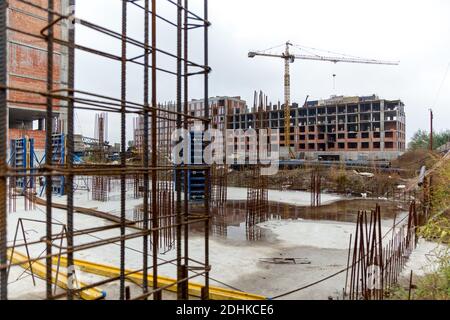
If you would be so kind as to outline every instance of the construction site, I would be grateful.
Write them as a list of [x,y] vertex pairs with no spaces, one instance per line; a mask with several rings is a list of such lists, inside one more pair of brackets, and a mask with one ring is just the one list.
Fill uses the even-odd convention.
[[[209,19],[209,0],[117,0],[111,5],[120,16],[113,27],[79,17],[75,9],[79,0],[0,0],[0,300],[386,300],[395,298],[400,289],[414,297],[419,281],[440,266],[438,250],[448,250],[448,232],[440,242],[427,231],[432,221],[450,215],[448,177],[450,158],[449,144],[433,149],[433,115],[431,111],[430,149],[408,151],[406,129],[408,105],[400,99],[369,95],[350,96],[330,94],[328,98],[291,102],[291,65],[298,60],[364,65],[371,70],[381,65],[396,68],[401,62],[332,55],[295,53],[296,45],[288,42],[268,50],[247,52],[246,63],[267,59],[284,63],[283,101],[272,103],[265,93],[254,91],[252,105],[241,96],[211,95],[210,32],[215,23]],[[100,75],[102,69],[77,68],[89,59],[90,63],[114,70],[114,88],[103,78],[93,90],[86,90],[79,80]],[[160,98],[159,87],[170,88],[171,99]],[[170,39],[159,37],[161,30],[171,33]],[[79,32],[99,41],[84,41]]]

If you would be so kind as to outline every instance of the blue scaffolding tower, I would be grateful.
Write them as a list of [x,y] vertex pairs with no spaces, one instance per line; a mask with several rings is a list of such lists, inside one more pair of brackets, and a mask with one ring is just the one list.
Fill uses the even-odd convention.
[[[61,166],[65,164],[65,134],[52,134],[52,162]],[[52,190],[54,194],[63,195],[65,194],[65,176],[56,176],[52,178]]]
[[[23,169],[18,171],[18,173],[32,173],[33,169],[35,165],[35,160],[38,162],[34,149],[34,139],[25,137],[22,138],[10,140],[10,156],[9,165],[14,168]],[[21,189],[23,193],[27,188],[34,188],[34,182],[33,177],[30,176],[26,177],[18,177],[15,181],[15,187]]]
[[[205,199],[206,176],[205,171],[207,167],[204,163],[203,158],[203,152],[206,146],[203,140],[203,132],[190,132],[190,142],[188,145],[188,153],[190,157],[190,164],[198,166],[204,166],[205,170],[187,170],[187,185],[188,197],[189,201],[201,201]],[[181,184],[182,192],[184,189],[184,177],[185,171],[181,169]],[[194,146],[195,146],[196,142],[202,146],[199,150],[196,150]]]
[[[65,141],[66,143],[65,135],[61,133],[52,135],[52,163],[58,165],[64,165],[66,160],[66,152]],[[58,195],[63,196],[65,193],[65,176],[53,176],[52,179],[52,193]],[[41,197],[45,189],[46,183],[44,182],[41,187],[40,195]],[[44,155],[39,163],[45,163],[46,153]]]

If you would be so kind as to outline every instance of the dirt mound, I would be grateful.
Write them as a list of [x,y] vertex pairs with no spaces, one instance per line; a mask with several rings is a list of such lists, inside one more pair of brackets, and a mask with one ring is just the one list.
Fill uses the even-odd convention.
[[424,165],[428,168],[432,167],[436,163],[437,159],[434,155],[427,150],[423,149],[408,151],[397,159],[392,162],[392,166],[398,168],[406,170],[409,174],[414,176],[420,169]]

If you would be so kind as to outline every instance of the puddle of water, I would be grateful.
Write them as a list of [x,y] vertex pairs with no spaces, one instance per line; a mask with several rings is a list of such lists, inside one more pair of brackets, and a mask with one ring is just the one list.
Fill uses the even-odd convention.
[[[342,200],[315,208],[270,202],[269,205],[269,221],[274,220],[297,220],[301,219],[306,220],[356,223],[357,214],[359,210],[371,210],[375,208],[377,203],[380,204],[383,222],[389,226],[395,218],[406,211],[396,202],[361,199],[355,200]],[[214,208],[211,224],[211,229],[213,237],[223,239],[227,239],[241,241],[267,241],[271,238],[270,230],[263,229],[257,226],[250,227],[246,225],[246,201],[228,201],[223,208]],[[193,225],[190,230],[195,233],[199,233],[203,230],[201,226]]]
[[[352,223],[356,223],[357,214],[359,210],[371,210],[375,208],[377,203],[380,204],[383,222],[390,225],[394,219],[407,210],[401,207],[398,202],[372,200],[366,199],[355,199],[353,200],[342,200],[315,208],[271,202],[269,204],[269,210],[268,221],[279,220],[303,220],[326,221]],[[211,232],[212,237],[218,239],[226,239],[238,241],[269,241],[272,237],[270,230],[264,229],[257,226],[248,226],[246,223],[246,201],[227,201],[223,207],[217,208],[212,207]],[[143,218],[136,215],[136,210],[143,210],[141,205],[132,210],[127,213],[127,219],[134,220]],[[194,224],[190,226],[190,232],[194,234],[202,234],[204,224]],[[198,210],[193,205],[190,209],[191,213],[195,214]]]

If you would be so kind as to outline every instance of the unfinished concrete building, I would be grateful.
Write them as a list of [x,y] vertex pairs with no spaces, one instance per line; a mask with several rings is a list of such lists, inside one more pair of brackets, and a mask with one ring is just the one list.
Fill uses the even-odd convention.
[[[211,116],[212,126],[217,129],[222,131],[227,128],[227,124],[228,116],[233,114],[240,113],[244,112],[246,105],[246,101],[242,100],[239,96],[235,97],[223,96],[218,97],[213,97],[209,99],[209,104],[211,112]],[[189,110],[191,113],[191,115],[200,116],[204,116],[204,112],[205,108],[203,100],[192,100],[189,104]]]
[[[399,100],[384,100],[374,95],[365,97],[332,97],[326,100],[309,101],[306,105],[301,107],[294,103],[291,109],[290,147],[296,154],[298,158],[329,160],[390,160],[396,158],[404,152],[406,147],[405,138],[405,117],[404,104]],[[273,129],[278,129],[280,133],[280,146],[285,147],[284,111],[282,106],[270,105],[262,111],[255,112],[237,113],[228,116],[227,129],[241,129],[256,128],[257,122],[262,124],[262,128]]]
[[[233,97],[229,96],[217,96],[209,98],[209,108],[211,116],[211,127],[219,130],[225,135],[225,131],[228,126],[228,120],[230,115],[244,113],[246,110],[246,101],[242,100],[240,96]],[[158,140],[159,144],[156,148],[161,152],[166,152],[171,149],[166,148],[172,144],[171,139],[171,135],[176,128],[176,115],[168,115],[167,118],[171,118],[170,120],[163,118],[159,118],[157,121]],[[191,129],[194,125],[196,118],[201,119],[205,114],[205,104],[204,100],[198,99],[194,99],[188,102],[188,113],[192,118],[189,123],[188,128]],[[143,117],[135,118],[134,127],[134,142],[137,150],[142,150],[143,144],[143,131],[144,133]],[[176,112],[176,105],[172,103],[168,103],[162,106],[164,109]]]

